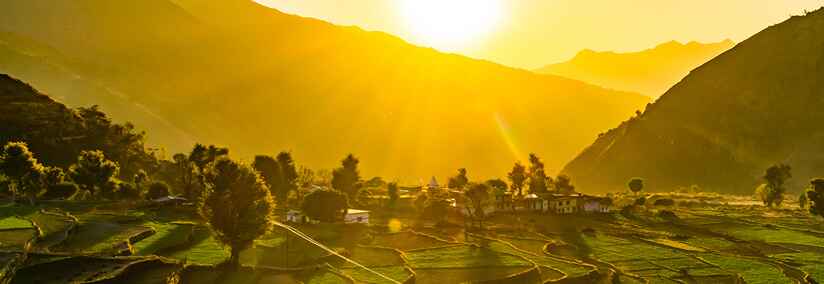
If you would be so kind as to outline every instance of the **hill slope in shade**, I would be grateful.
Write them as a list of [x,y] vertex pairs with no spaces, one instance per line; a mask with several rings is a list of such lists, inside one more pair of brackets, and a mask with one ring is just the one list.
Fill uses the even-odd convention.
[[[601,130],[613,125],[647,103],[649,99],[634,93],[618,92],[555,76],[542,75],[411,45],[395,37],[284,14],[246,0],[226,0],[217,5],[205,1],[183,0],[110,1],[100,0],[55,1],[37,0],[16,0],[0,2],[0,28],[50,46],[71,60],[71,71],[126,96],[129,102],[140,105],[201,142],[227,145],[240,157],[291,149],[298,161],[314,168],[332,168],[349,151],[361,157],[364,175],[399,177],[407,181],[450,174],[458,167],[470,168],[473,178],[503,176],[514,161],[533,151],[545,158],[550,171],[558,169]],[[182,151],[188,148],[169,145],[171,151]],[[112,109],[112,116],[119,118],[126,114]],[[104,94],[90,93],[81,95],[92,97]],[[32,23],[31,18],[48,19]]]
[[782,161],[794,167],[791,190],[799,192],[811,177],[824,175],[824,153],[820,150],[824,140],[824,80],[824,9],[804,16],[795,16],[780,24],[767,28],[695,70],[646,109],[644,113],[605,133],[563,169],[592,191],[623,190],[629,178],[636,176],[646,178],[649,190],[660,191],[696,184],[705,188],[732,193],[752,193],[767,167]]
[[535,71],[544,74],[551,74],[585,81],[608,88],[638,92],[656,98],[662,94],[695,68],[734,46],[734,42],[726,40],[715,43],[706,43],[690,42],[685,44],[675,41],[664,43],[652,48],[638,52],[618,53],[609,51],[605,52],[598,52],[586,49],[580,52],[569,61],[550,65],[541,68]]

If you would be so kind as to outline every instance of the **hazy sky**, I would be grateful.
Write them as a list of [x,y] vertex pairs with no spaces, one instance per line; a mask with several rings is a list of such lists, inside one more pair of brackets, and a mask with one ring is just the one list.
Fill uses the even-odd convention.
[[[532,69],[548,64],[566,60],[582,49],[625,51],[641,50],[669,40],[712,42],[729,38],[739,42],[770,25],[778,23],[793,15],[824,6],[824,0],[696,0],[686,1],[664,0],[410,0],[256,0],[287,13],[316,18],[342,25],[355,25],[368,30],[383,31],[399,36],[413,43],[518,67]],[[460,21],[469,21],[475,28],[471,36],[452,42],[442,39],[453,29],[460,28]],[[453,23],[443,19],[445,14],[456,14]],[[488,15],[491,4],[494,8],[494,18]],[[456,5],[442,4],[456,1]]]

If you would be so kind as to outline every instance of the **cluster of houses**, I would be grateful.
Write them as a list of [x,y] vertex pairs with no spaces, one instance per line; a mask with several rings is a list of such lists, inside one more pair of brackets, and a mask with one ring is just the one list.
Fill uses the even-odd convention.
[[[608,213],[614,209],[611,198],[586,195],[579,193],[569,193],[565,194],[548,192],[539,194],[533,193],[523,196],[501,190],[494,192],[494,201],[487,203],[484,212],[490,214],[497,212],[529,212],[559,214],[585,214]],[[369,210],[348,209],[344,217],[344,223],[369,223]],[[464,215],[470,215],[469,210],[464,202],[468,202],[461,191],[454,190],[449,192],[452,207]],[[403,189],[403,194],[424,194],[423,189],[430,190],[446,190],[441,188],[433,176],[428,185],[416,189]],[[297,210],[290,210],[285,217],[287,222],[301,223],[314,222]]]

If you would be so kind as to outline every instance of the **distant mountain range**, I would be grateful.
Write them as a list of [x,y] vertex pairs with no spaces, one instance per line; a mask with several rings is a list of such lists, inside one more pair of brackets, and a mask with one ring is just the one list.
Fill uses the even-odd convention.
[[656,98],[683,78],[688,72],[734,46],[734,42],[726,40],[715,43],[706,43],[690,42],[686,44],[674,41],[661,44],[653,48],[637,52],[619,53],[609,51],[605,52],[598,52],[586,49],[580,52],[569,61],[550,65],[541,68],[535,71],[544,74],[551,74],[580,80],[613,89],[636,92]]
[[681,186],[698,185],[706,189],[731,193],[751,194],[763,175],[766,168],[775,163],[788,163],[793,169],[790,190],[800,192],[812,177],[824,175],[824,85],[824,11],[820,9],[805,16],[795,16],[780,24],[769,27],[693,71],[643,112],[602,135],[564,168],[579,183],[580,187],[595,191],[625,190],[627,179],[638,176],[646,179],[648,189],[655,191],[671,190]]
[[194,141],[229,146],[235,155],[242,157],[291,149],[298,162],[314,168],[332,168],[349,151],[361,157],[364,174],[411,180],[451,174],[458,167],[468,167],[472,178],[503,176],[514,161],[533,151],[545,159],[549,171],[556,171],[602,130],[614,125],[645,105],[650,100],[638,94],[610,90],[558,76],[543,75],[411,45],[393,36],[285,14],[247,0],[202,1],[198,0],[152,0],[130,1],[88,0],[60,1],[36,0],[9,0],[0,2],[0,70],[22,79],[71,106],[98,104],[117,121],[129,120],[148,132],[150,143],[165,146],[170,153],[189,149]]

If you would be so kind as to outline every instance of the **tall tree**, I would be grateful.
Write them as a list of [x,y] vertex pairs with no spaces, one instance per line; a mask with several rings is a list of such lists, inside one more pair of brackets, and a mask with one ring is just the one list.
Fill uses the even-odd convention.
[[219,158],[224,157],[229,155],[229,149],[212,145],[207,146],[200,144],[196,144],[188,156],[189,161],[195,165],[198,171],[197,179],[201,187],[201,189],[206,188],[205,175],[205,170],[208,165]]
[[489,186],[495,190],[501,192],[506,192],[508,188],[508,186],[506,182],[500,179],[490,179],[485,182],[485,184]]
[[205,180],[210,189],[204,199],[200,208],[200,214],[207,221],[219,240],[230,247],[231,253],[229,264],[234,267],[239,267],[239,255],[242,250],[248,248],[254,240],[270,231],[275,220],[273,214],[275,203],[266,185],[255,170],[249,166],[222,157],[211,163],[205,176]]
[[333,188],[346,194],[350,200],[356,200],[359,189],[359,182],[361,179],[358,168],[359,160],[354,155],[350,154],[341,161],[342,167],[333,170],[332,175],[331,184]]
[[460,168],[457,175],[449,178],[447,186],[452,189],[461,189],[465,187],[469,182],[469,180],[467,174],[467,170],[464,168]]
[[268,187],[272,195],[281,206],[286,199],[288,193],[282,185],[283,181],[283,177],[280,165],[273,157],[266,155],[259,155],[255,157],[252,165],[254,169],[258,171],[261,177]]
[[343,192],[328,190],[317,190],[307,195],[304,200],[301,206],[302,211],[310,218],[316,220],[324,222],[335,222],[343,219],[349,206],[347,197]]
[[763,202],[769,207],[776,206],[780,206],[783,201],[786,190],[784,183],[792,177],[791,172],[791,166],[784,164],[777,164],[768,168],[765,172],[763,178],[766,182],[766,188],[763,195],[764,197]]
[[175,172],[177,172],[177,176],[174,180],[182,191],[184,197],[188,199],[194,199],[196,194],[199,190],[199,177],[198,169],[194,163],[189,158],[186,154],[178,153],[173,156]]
[[552,181],[546,175],[544,167],[544,164],[536,154],[532,153],[529,156],[530,165],[529,178],[529,191],[532,193],[543,193],[547,192],[547,184],[551,184]]
[[637,178],[632,178],[628,183],[628,187],[632,192],[636,194],[642,190],[643,190],[644,186],[644,180],[641,178],[639,178],[635,177]]
[[570,194],[575,193],[575,186],[572,184],[571,179],[568,175],[562,174],[557,176],[555,180],[554,185],[555,189],[560,193],[565,194]]
[[397,182],[391,182],[387,184],[387,192],[389,200],[389,207],[390,207],[394,208],[397,204],[397,202],[400,196],[399,195],[399,190]]
[[83,189],[87,191],[94,197],[99,197],[98,194],[101,190],[111,189],[111,185],[120,170],[118,164],[107,159],[102,152],[98,151],[82,151],[79,156],[76,164],[72,165],[69,170],[69,176]]
[[508,173],[508,177],[511,183],[512,190],[517,191],[519,196],[524,196],[522,191],[525,183],[528,177],[527,176],[526,167],[522,164],[520,162],[516,162],[511,172]]
[[466,198],[470,201],[467,204],[467,210],[473,220],[477,220],[479,222],[480,228],[483,228],[483,222],[486,216],[485,209],[491,201],[491,187],[483,183],[473,183],[468,188],[465,193]]
[[[277,191],[285,192],[287,199],[290,193],[297,191],[298,187],[298,182],[299,174],[297,168],[290,152],[280,152],[276,157],[281,173],[282,178],[279,185],[281,188]],[[286,197],[283,201],[286,202]]]
[[29,149],[26,143],[22,142],[9,142],[4,146],[0,155],[0,170],[10,181],[9,187],[14,199],[19,192],[27,195],[31,203],[35,202],[32,196],[36,196],[37,184],[33,182],[40,179],[44,170],[42,165],[35,159],[33,154]]
[[815,178],[810,181],[811,185],[811,189],[806,192],[809,202],[809,212],[814,215],[824,217],[824,178]]

